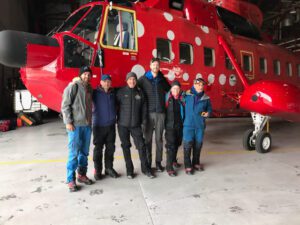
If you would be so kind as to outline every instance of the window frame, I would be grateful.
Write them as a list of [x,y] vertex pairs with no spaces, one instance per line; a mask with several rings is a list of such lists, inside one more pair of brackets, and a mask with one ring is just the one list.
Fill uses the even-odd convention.
[[[216,65],[216,54],[215,49],[210,47],[204,46],[203,49],[204,56],[203,59],[204,66],[209,67],[215,67]],[[207,65],[206,63],[207,57],[205,52],[206,48],[207,50],[211,50],[212,54],[212,65]]]
[[[170,63],[175,59],[172,59],[172,43],[169,39],[157,37],[155,40],[156,40],[156,58],[159,58],[160,60],[160,61],[168,63]],[[168,43],[169,49],[169,58],[164,59],[158,56],[158,51],[159,51],[157,42],[158,40],[165,41]]]
[[276,59],[274,59],[273,62],[273,69],[274,75],[279,76],[281,75],[281,64],[280,60]]
[[286,74],[288,77],[292,77],[293,73],[292,63],[290,62],[286,62]]
[[[268,66],[266,65],[268,65],[267,60],[265,57],[260,57],[259,59],[259,63],[260,73],[265,74],[267,74],[268,70]],[[263,64],[264,66],[263,71],[261,66],[262,64],[261,63],[263,59]]]
[[135,49],[129,49],[116,46],[108,45],[104,44],[103,41],[103,37],[106,31],[108,12],[110,10],[110,6],[107,6],[105,10],[104,16],[103,19],[101,32],[100,37],[99,43],[100,41],[100,46],[106,49],[112,49],[124,51],[133,52],[138,52],[138,41],[137,24],[136,11],[121,7],[117,6],[112,6],[112,10],[113,9],[120,11],[131,13],[133,14],[134,24],[134,33]]
[[[193,65],[194,63],[194,46],[192,44],[185,42],[180,42],[179,45],[179,64],[184,65]],[[181,49],[181,45],[184,45],[189,46],[190,54],[190,58],[189,62],[191,63],[187,63],[181,62],[182,56],[181,58],[182,54]]]

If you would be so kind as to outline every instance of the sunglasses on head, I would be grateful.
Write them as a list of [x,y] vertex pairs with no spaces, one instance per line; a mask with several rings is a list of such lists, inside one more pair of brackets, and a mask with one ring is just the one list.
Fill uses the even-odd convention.
[[196,79],[194,80],[194,84],[198,84],[202,83],[204,85],[203,81],[200,81]]

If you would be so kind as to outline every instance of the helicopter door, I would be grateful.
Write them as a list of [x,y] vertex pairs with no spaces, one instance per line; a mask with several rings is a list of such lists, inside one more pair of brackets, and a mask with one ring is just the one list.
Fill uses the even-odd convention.
[[114,7],[111,9],[107,7],[103,26],[101,34],[100,43],[103,53],[103,58],[104,63],[103,72],[108,73],[112,75],[113,83],[114,86],[123,86],[124,84],[126,74],[128,73],[137,62],[137,41],[136,18],[135,11],[126,9],[119,7]]

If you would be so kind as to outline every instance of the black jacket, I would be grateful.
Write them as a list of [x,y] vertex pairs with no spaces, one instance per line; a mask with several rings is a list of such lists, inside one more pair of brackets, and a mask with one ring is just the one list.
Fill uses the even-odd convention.
[[166,96],[166,114],[165,125],[166,129],[170,129],[179,128],[183,127],[184,115],[184,106],[185,104],[183,95],[181,93],[178,99],[174,99],[174,97],[168,92]]
[[118,125],[120,125],[126,127],[136,127],[141,126],[142,122],[146,119],[147,107],[144,95],[142,91],[138,88],[137,87],[133,88],[132,89],[127,86],[122,88],[117,92],[118,114]]
[[165,94],[169,91],[170,87],[170,86],[163,74],[160,71],[156,78],[157,79],[153,79],[151,72],[152,71],[149,71],[137,81],[140,88],[144,91],[147,102],[147,104],[148,112],[152,112],[165,113]]

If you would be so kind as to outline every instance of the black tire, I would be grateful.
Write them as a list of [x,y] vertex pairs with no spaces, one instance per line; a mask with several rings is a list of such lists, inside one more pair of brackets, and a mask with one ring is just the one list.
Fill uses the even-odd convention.
[[266,153],[270,151],[271,149],[272,141],[270,133],[263,131],[257,135],[256,142],[256,151],[260,153]]
[[244,134],[243,139],[243,146],[245,150],[251,151],[255,150],[255,145],[251,143],[250,139],[252,136],[254,130],[252,129],[247,130]]

